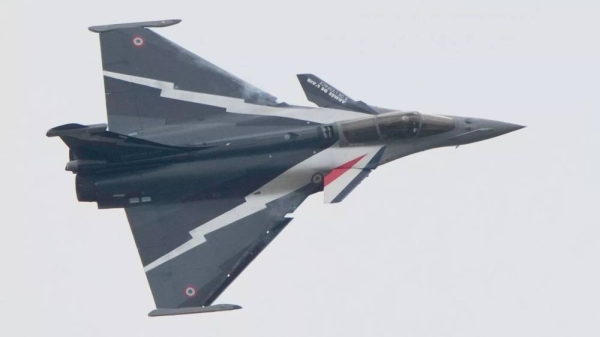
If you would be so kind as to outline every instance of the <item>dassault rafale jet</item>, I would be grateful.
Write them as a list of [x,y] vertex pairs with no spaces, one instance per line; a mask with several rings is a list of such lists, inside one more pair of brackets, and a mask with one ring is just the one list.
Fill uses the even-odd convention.
[[49,129],[47,137],[60,137],[69,148],[69,159],[65,169],[75,174],[76,195],[80,202],[96,202],[99,209],[124,208],[157,309],[150,312],[150,317],[240,309],[236,304],[212,304],[234,280],[291,221],[290,214],[311,194],[322,192],[325,203],[339,203],[378,166],[408,155],[435,148],[462,145],[492,138],[517,130],[523,126],[491,120],[385,109],[352,99],[312,73],[296,75],[305,94],[318,108],[290,105],[234,76],[148,29],[175,25],[180,19],[89,27],[90,31],[99,33],[108,123],[91,125],[68,124]]

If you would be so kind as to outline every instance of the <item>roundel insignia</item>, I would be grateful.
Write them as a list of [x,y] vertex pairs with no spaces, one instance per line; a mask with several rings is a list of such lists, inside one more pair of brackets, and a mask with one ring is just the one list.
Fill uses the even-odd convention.
[[193,286],[188,286],[184,289],[184,293],[186,297],[191,298],[195,297],[197,293],[197,291],[195,287]]
[[135,36],[132,40],[133,45],[137,47],[141,47],[143,46],[145,42],[143,38],[139,36]]
[[323,175],[319,173],[317,173],[312,176],[311,181],[315,184],[320,184],[323,180]]

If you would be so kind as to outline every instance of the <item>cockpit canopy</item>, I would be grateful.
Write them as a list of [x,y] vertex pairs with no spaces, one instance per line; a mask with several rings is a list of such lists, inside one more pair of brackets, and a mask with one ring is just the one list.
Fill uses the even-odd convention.
[[391,112],[363,119],[348,121],[339,123],[340,129],[348,144],[363,143],[368,143],[380,141],[391,141],[430,136],[455,129],[455,123],[452,118],[443,116],[421,114],[417,112]]

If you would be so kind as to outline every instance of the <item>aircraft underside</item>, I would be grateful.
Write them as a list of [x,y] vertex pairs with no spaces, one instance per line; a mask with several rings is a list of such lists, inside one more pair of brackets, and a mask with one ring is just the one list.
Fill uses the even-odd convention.
[[351,98],[311,73],[297,76],[309,100],[320,108],[292,106],[230,74],[148,29],[174,25],[180,20],[146,22],[90,27],[100,38],[108,123],[93,125],[67,124],[48,130],[48,137],[60,137],[70,149],[66,170],[75,174],[76,193],[79,201],[96,202],[99,208],[123,208],[127,216],[157,308],[149,314],[155,316],[220,311],[238,309],[238,305],[211,305],[226,288],[291,221],[291,214],[310,195],[323,191],[324,203],[339,203],[378,166],[410,154],[438,147],[462,145],[491,138],[519,129],[519,125],[465,117],[431,115],[376,107]]

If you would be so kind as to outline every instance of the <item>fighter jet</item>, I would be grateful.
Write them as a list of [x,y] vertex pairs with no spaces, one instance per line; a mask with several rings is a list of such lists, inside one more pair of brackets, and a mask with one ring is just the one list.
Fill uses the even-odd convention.
[[297,75],[306,97],[319,108],[290,105],[234,76],[150,30],[177,24],[180,19],[89,27],[90,31],[99,33],[108,123],[91,125],[68,124],[49,129],[47,137],[60,137],[69,148],[69,159],[65,169],[75,174],[76,195],[80,202],[96,202],[99,209],[124,208],[157,309],[150,312],[150,317],[240,309],[238,305],[212,303],[292,220],[291,214],[310,195],[321,192],[325,203],[337,203],[343,200],[378,166],[408,155],[435,148],[462,145],[489,139],[520,129],[520,125],[476,118],[429,114],[381,108],[352,99],[330,84],[312,74]]

